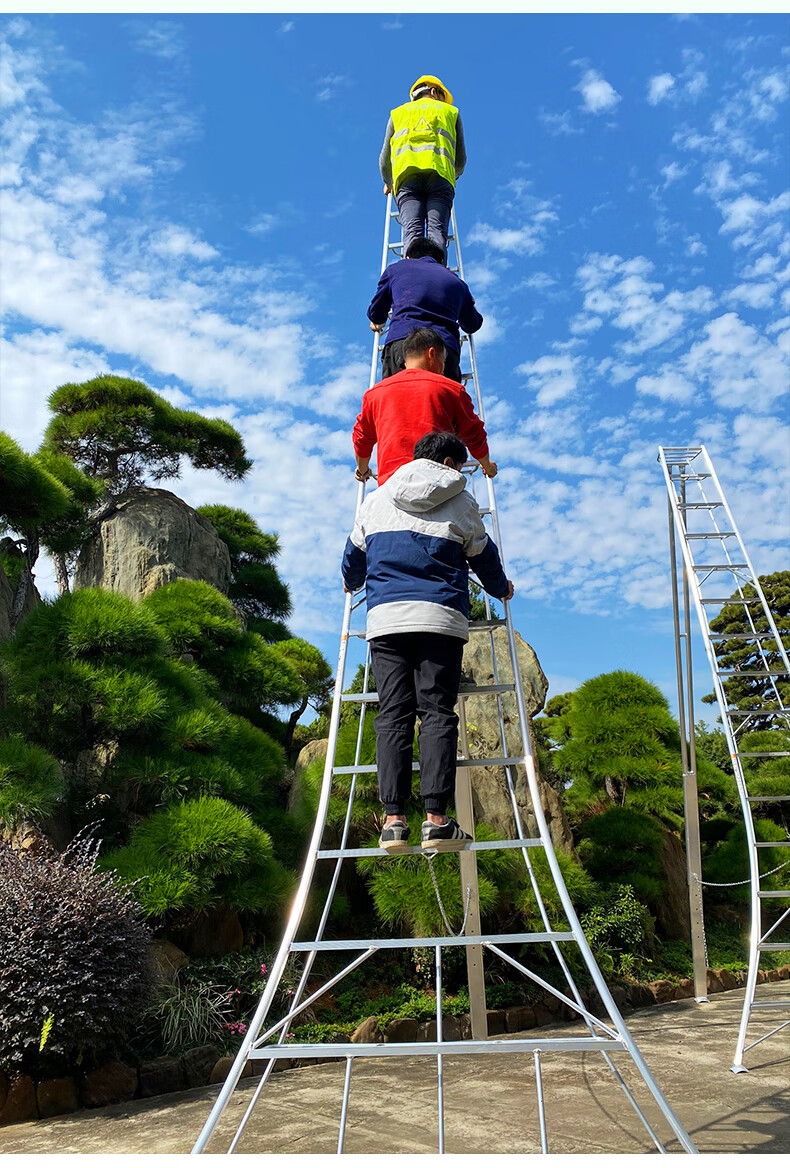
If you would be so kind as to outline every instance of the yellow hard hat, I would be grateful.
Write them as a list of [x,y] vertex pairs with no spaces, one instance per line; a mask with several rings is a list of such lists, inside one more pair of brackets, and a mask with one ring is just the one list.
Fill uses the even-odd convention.
[[453,100],[452,95],[446,87],[437,77],[430,75],[423,75],[417,79],[410,89],[410,100],[414,100],[413,95],[415,90],[423,86],[428,85],[442,91],[444,95],[444,99],[448,104],[452,104]]

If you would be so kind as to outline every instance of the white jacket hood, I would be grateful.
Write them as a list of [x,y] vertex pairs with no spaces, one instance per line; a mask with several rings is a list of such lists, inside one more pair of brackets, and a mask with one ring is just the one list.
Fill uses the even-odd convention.
[[456,470],[428,459],[416,459],[400,467],[387,481],[381,489],[398,509],[414,513],[422,513],[430,511],[464,491],[466,484],[465,476]]

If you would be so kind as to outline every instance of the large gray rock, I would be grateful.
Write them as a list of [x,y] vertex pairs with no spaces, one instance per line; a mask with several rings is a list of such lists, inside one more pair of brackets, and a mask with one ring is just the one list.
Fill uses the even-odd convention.
[[[523,752],[515,693],[502,694],[506,747],[502,749],[496,697],[492,695],[471,695],[464,699],[466,721],[472,755],[477,757],[520,756]],[[516,835],[515,820],[507,787],[505,769],[477,767],[471,769],[471,778],[475,818],[491,825],[507,838]],[[532,648],[516,633],[519,668],[534,756],[538,758],[531,726],[531,718],[542,709],[548,690],[548,683]],[[489,635],[486,631],[472,629],[464,652],[463,665],[464,677],[480,685],[493,685],[495,681]],[[555,848],[569,854],[573,852],[572,833],[557,792],[539,777],[541,802]],[[537,828],[527,784],[525,767],[518,767],[515,785],[516,799],[520,816],[528,835],[537,836]],[[497,683],[513,684],[506,629],[498,626],[493,633],[497,666]]]
[[304,773],[311,764],[318,760],[322,763],[325,761],[328,745],[328,739],[318,739],[307,743],[302,749],[297,757],[293,772],[290,777],[287,810],[292,813],[300,806],[305,792]]
[[126,594],[134,599],[141,599],[163,585],[180,578],[205,581],[226,595],[231,581],[231,566],[227,545],[220,539],[211,523],[170,491],[140,487],[129,491],[117,500],[109,514],[101,520],[98,532],[80,554],[75,575],[75,587],[101,587]]
[[668,830],[664,830],[659,853],[662,875],[664,879],[665,888],[655,905],[656,918],[664,935],[670,938],[689,942],[691,938],[685,849],[678,836]]

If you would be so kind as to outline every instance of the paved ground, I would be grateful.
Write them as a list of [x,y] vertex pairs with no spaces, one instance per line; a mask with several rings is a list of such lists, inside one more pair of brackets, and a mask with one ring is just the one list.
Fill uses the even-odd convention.
[[[706,1006],[688,1000],[640,1011],[626,1020],[654,1076],[701,1153],[790,1153],[790,1029],[764,1042],[747,1056],[750,1074],[730,1073],[743,991],[716,994]],[[0,1130],[0,1151],[7,1153],[179,1153],[189,1151],[207,1117],[218,1089],[214,1086]],[[445,1056],[446,1151],[450,1153],[531,1153],[540,1151],[532,1055]],[[647,1152],[653,1145],[600,1055],[551,1054],[542,1059],[550,1153]],[[358,1154],[375,1152],[428,1153],[436,1151],[436,1064],[432,1058],[372,1059],[354,1066],[345,1151]],[[336,1151],[344,1067],[329,1063],[278,1073],[267,1083],[237,1150],[241,1153],[323,1153]],[[614,1059],[670,1152],[681,1150],[624,1053]],[[247,1079],[235,1093],[208,1151],[224,1152],[258,1080]],[[529,1031],[533,1036],[570,1032],[570,1026]],[[786,998],[786,983],[760,989]]]

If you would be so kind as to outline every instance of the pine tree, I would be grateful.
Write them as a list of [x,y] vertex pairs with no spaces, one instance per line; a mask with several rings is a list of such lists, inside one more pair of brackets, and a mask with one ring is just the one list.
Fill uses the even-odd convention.
[[247,615],[248,627],[270,643],[291,638],[291,633],[282,621],[291,614],[291,601],[288,586],[281,580],[274,563],[280,552],[278,537],[274,534],[263,532],[253,517],[243,510],[216,504],[199,507],[198,512],[210,521],[227,547],[230,555],[232,578],[229,596],[233,603]]

